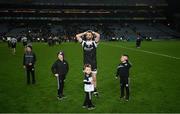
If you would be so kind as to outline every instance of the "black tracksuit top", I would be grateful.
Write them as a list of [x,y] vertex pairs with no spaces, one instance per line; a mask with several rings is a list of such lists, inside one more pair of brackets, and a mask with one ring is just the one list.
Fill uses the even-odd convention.
[[119,76],[124,78],[128,78],[129,76],[129,70],[131,67],[131,65],[128,61],[124,63],[120,63],[117,68],[117,71],[116,76],[118,77]]
[[53,65],[52,64],[51,70],[53,74],[66,75],[67,74],[69,70],[69,66],[67,61],[65,60],[62,61],[58,59]]

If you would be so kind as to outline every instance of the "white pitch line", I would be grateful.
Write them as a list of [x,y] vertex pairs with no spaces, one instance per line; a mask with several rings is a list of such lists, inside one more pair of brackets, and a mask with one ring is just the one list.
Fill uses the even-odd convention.
[[180,60],[180,58],[178,57],[176,57],[168,55],[155,52],[153,52],[140,49],[142,50],[140,50],[132,48],[130,48],[118,45],[114,45],[103,43],[100,44],[107,45],[113,47],[118,47],[127,49],[139,52],[142,52],[151,54],[165,57],[170,58],[176,59]]

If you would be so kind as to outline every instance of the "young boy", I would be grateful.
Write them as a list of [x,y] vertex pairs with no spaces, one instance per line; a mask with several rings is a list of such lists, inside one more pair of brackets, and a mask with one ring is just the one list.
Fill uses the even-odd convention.
[[66,98],[63,93],[64,85],[64,81],[67,74],[69,70],[68,62],[65,60],[64,59],[64,54],[61,50],[59,53],[58,51],[57,57],[58,55],[58,60],[56,60],[56,61],[52,66],[51,68],[52,72],[55,76],[56,78],[57,76],[58,88],[58,97],[57,95],[58,100],[63,100],[61,99]]
[[23,59],[23,63],[25,70],[26,68],[27,76],[27,84],[30,84],[30,72],[32,76],[32,84],[35,84],[35,70],[34,66],[36,61],[36,57],[35,53],[32,52],[32,46],[30,45],[29,44],[26,48],[26,49]]
[[94,81],[93,83],[92,73],[91,66],[90,64],[85,64],[84,67],[84,72],[85,76],[83,81],[84,83],[85,98],[83,106],[83,108],[88,108],[88,110],[91,110],[95,108],[94,104],[93,106],[91,99],[92,101],[92,93],[94,90],[94,83],[93,85]]
[[128,57],[129,59],[128,55],[124,55],[126,54],[122,55],[120,59],[121,63],[118,65],[117,70],[116,78],[119,77],[120,77],[120,86],[121,94],[120,98],[124,98],[124,88],[126,90],[126,94],[125,99],[127,102],[129,99],[129,84],[128,80],[129,76],[129,70],[131,67],[131,65],[128,61]]

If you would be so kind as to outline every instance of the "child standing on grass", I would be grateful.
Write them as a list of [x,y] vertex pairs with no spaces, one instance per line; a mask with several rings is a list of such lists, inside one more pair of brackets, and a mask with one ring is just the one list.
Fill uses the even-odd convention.
[[35,65],[34,67],[36,60],[36,56],[34,52],[32,52],[32,46],[28,45],[27,47],[26,45],[26,50],[24,54],[23,61],[24,68],[26,69],[27,77],[27,84],[30,84],[30,73],[32,76],[32,84],[35,84]]
[[118,65],[117,69],[116,80],[119,76],[120,78],[120,89],[121,93],[120,98],[124,98],[124,89],[126,90],[126,94],[125,99],[127,101],[129,101],[129,80],[128,82],[129,76],[129,70],[131,67],[131,65],[128,61],[128,57],[129,59],[128,55],[124,55],[126,54],[122,55],[120,59],[121,63]]
[[88,108],[88,110],[91,110],[95,108],[95,107],[92,103],[92,92],[94,91],[94,87],[92,75],[91,65],[89,64],[85,64],[84,67],[84,72],[85,76],[83,81],[84,83],[85,98],[83,106],[83,108]]
[[56,78],[57,76],[58,88],[58,97],[57,95],[58,100],[62,100],[62,99],[66,98],[64,94],[63,93],[64,85],[64,81],[67,74],[69,70],[68,62],[64,59],[64,53],[65,52],[61,51],[59,52],[58,52],[57,56],[58,58],[52,66],[51,68],[52,72],[55,76]]

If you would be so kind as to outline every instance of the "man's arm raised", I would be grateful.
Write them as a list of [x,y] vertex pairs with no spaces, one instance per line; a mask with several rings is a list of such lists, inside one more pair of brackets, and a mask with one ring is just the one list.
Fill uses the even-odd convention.
[[100,34],[96,32],[93,31],[92,33],[95,35],[95,41],[96,43],[99,42],[100,38]]
[[82,41],[82,36],[83,36],[88,32],[82,32],[84,33],[80,33],[76,35],[77,40],[81,43]]

